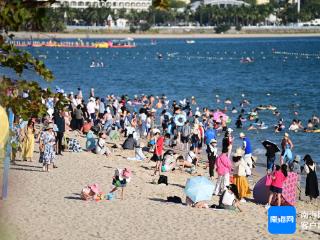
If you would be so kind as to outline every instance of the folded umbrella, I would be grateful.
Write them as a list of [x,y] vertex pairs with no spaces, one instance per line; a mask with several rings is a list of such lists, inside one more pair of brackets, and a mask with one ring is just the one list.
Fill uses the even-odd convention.
[[198,177],[194,177],[187,180],[186,185],[184,191],[187,196],[188,197],[195,203],[201,201],[207,201],[211,200],[213,194],[214,188],[213,183],[205,177],[201,176],[196,176]]

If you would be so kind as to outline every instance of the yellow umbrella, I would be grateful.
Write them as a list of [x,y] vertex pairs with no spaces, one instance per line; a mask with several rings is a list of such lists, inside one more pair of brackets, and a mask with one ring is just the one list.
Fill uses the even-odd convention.
[[0,159],[4,159],[5,148],[6,142],[8,138],[9,134],[9,123],[7,114],[5,110],[1,105],[0,108]]

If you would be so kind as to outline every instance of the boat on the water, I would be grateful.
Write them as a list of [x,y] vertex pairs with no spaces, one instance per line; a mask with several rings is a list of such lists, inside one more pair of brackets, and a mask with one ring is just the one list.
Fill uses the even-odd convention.
[[130,38],[126,38],[126,39],[117,40],[113,40],[98,42],[85,42],[81,40],[75,41],[58,41],[54,40],[44,41],[37,40],[17,41],[11,41],[12,44],[17,47],[41,47],[62,48],[135,48],[136,46],[134,39]]
[[249,57],[245,57],[247,58],[242,58],[240,59],[240,63],[253,63],[254,61],[254,59]]
[[193,40],[186,40],[186,43],[189,44],[194,44],[196,42]]

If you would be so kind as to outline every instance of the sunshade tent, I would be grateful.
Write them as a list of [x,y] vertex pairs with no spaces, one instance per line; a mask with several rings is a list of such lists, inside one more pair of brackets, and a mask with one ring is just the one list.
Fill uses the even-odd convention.
[[[296,201],[296,190],[298,178],[298,174],[291,172],[289,172],[287,177],[283,184],[283,189],[281,199],[281,204],[282,206],[291,205],[295,205]],[[269,189],[270,188],[265,185],[266,181],[266,176],[265,176],[259,180],[255,185],[253,190],[253,194],[254,200],[256,203],[265,204],[268,202],[269,193]],[[272,200],[272,205],[276,205],[277,204],[276,195]]]
[[213,193],[214,187],[212,182],[205,177],[201,176],[196,176],[198,177],[194,177],[187,180],[186,185],[184,191],[187,197],[188,197],[195,203],[201,201],[207,201],[211,200]]

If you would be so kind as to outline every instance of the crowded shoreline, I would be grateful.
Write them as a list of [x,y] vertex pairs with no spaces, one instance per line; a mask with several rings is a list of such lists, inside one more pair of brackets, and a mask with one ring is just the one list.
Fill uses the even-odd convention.
[[[4,205],[7,212],[4,216],[9,223],[27,226],[18,228],[17,234],[27,234],[30,239],[35,231],[40,236],[50,239],[46,234],[27,224],[23,216],[31,214],[26,198],[36,196],[39,188],[44,193],[43,197],[36,198],[35,204],[40,204],[36,214],[32,214],[31,223],[38,217],[50,217],[53,211],[53,222],[62,221],[58,228],[61,233],[54,231],[57,237],[65,232],[63,224],[71,225],[58,215],[66,216],[60,206],[71,207],[72,216],[80,219],[73,224],[80,224],[84,219],[77,214],[80,205],[84,202],[87,209],[104,208],[104,213],[97,217],[96,234],[68,232],[70,237],[82,239],[88,237],[101,236],[106,239],[106,233],[116,235],[117,226],[107,230],[98,223],[104,217],[113,219],[116,215],[122,222],[128,223],[138,217],[133,205],[142,213],[142,218],[149,216],[148,210],[154,213],[156,218],[166,219],[164,223],[165,228],[153,239],[157,239],[161,236],[173,237],[179,232],[181,237],[185,234],[171,228],[173,218],[167,218],[160,209],[165,208],[169,215],[182,214],[186,219],[191,210],[197,218],[197,229],[203,229],[200,219],[204,219],[204,211],[220,220],[226,216],[230,217],[226,223],[217,222],[216,229],[220,228],[227,237],[227,226],[243,217],[252,224],[249,230],[243,226],[239,231],[245,230],[246,238],[268,236],[266,227],[255,232],[257,221],[266,226],[266,211],[263,204],[258,204],[252,195],[255,185],[263,175],[260,171],[267,173],[266,168],[258,171],[255,167],[255,157],[249,146],[254,139],[246,139],[247,129],[241,129],[240,134],[232,135],[235,126],[228,125],[228,114],[235,109],[209,109],[198,105],[195,97],[175,102],[165,96],[114,96],[98,97],[92,88],[87,100],[80,89],[75,93],[65,93],[63,89],[56,89],[56,94],[65,96],[68,100],[64,108],[59,110],[55,107],[58,100],[54,98],[44,99],[48,110],[45,118],[26,121],[16,121],[17,131],[25,133],[28,139],[35,139],[32,143],[25,144],[22,139],[21,153],[17,148],[11,167],[10,194],[21,191],[21,196],[17,196],[16,201],[10,199]],[[268,171],[271,176],[274,170],[274,164],[285,163],[289,172],[300,172],[308,168],[303,162],[307,156],[292,157],[294,140],[279,124],[274,130],[283,132],[283,143],[277,143],[282,149],[280,160],[276,150],[270,150],[274,154],[259,162],[268,163]],[[183,192],[186,180],[200,175],[206,177],[215,185],[212,200],[198,202],[186,200]],[[301,193],[292,203],[298,207],[298,220],[303,222],[300,211],[318,211],[319,200],[305,197],[305,189],[300,189]],[[241,193],[230,206],[232,210],[219,203],[228,190]],[[156,231],[148,227],[138,218],[144,232],[139,235],[134,234],[132,228],[126,228],[126,234],[135,236],[135,239],[143,239]],[[297,236],[306,236],[313,237],[313,232],[298,227]],[[194,238],[201,239],[213,232],[203,231]],[[241,138],[242,145],[231,146],[234,138]],[[11,208],[16,205],[23,207],[22,215]],[[169,197],[181,200],[180,204],[170,204]],[[228,162],[228,168],[219,169],[219,162]],[[92,218],[98,213],[93,210],[85,213]],[[311,195],[316,194],[315,183],[313,179]],[[259,215],[260,219],[251,218],[252,211]],[[253,121],[255,114],[248,114],[248,121]],[[317,116],[313,116],[313,127],[318,123]],[[231,190],[228,185],[233,185],[238,190]],[[196,229],[187,223],[190,231]],[[109,208],[113,211],[111,215],[107,216]],[[34,177],[39,180],[30,184]],[[129,218],[120,217],[129,214]],[[49,184],[52,180],[57,184]],[[212,163],[211,154],[215,159]],[[245,99],[242,104],[247,105]],[[24,97],[29,98],[26,92]],[[50,209],[47,214],[46,207]],[[73,202],[72,207],[68,205]]]
[[205,39],[224,38],[279,38],[286,37],[290,38],[307,37],[319,37],[320,33],[301,34],[301,33],[290,34],[284,33],[275,33],[247,34],[196,34],[192,33],[188,34],[135,34],[108,33],[107,34],[95,33],[48,33],[26,32],[13,32],[15,39],[27,39],[31,38],[35,39],[50,38],[58,38],[65,39],[76,38],[74,39],[83,38],[88,38],[88,37],[96,39],[103,38],[125,38],[148,39],[189,39],[197,38],[201,39],[201,38]]

